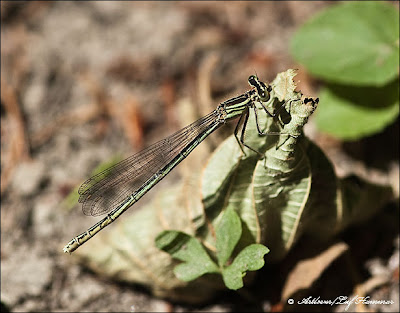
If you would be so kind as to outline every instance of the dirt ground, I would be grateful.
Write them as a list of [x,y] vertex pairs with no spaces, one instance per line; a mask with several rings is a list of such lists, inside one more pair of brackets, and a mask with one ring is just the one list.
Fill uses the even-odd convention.
[[[207,113],[223,100],[247,90],[247,77],[255,72],[264,81],[271,81],[276,74],[290,68],[299,68],[299,88],[308,96],[317,96],[320,84],[292,59],[289,52],[290,38],[298,27],[317,12],[332,5],[331,1],[235,2],[124,2],[99,1],[79,2],[1,1],[1,297],[2,311],[147,311],[170,312],[195,311],[289,311],[293,310],[344,311],[342,306],[308,306],[290,307],[282,296],[286,277],[294,272],[296,251],[280,264],[265,268],[252,286],[238,293],[227,292],[217,295],[212,301],[196,306],[155,298],[143,287],[100,277],[62,252],[62,247],[74,236],[93,224],[96,219],[83,215],[78,204],[68,211],[62,204],[69,193],[89,176],[94,167],[116,155],[128,156]],[[368,295],[377,299],[394,299],[394,305],[354,306],[352,310],[398,312],[399,270],[398,205],[394,199],[376,219],[349,230],[323,251],[337,253],[337,260],[327,261],[320,273],[301,289],[306,291],[304,295],[331,299],[335,296]],[[394,198],[398,200],[398,121],[380,134],[355,142],[343,142],[318,132],[311,119],[305,131],[324,151],[332,161],[339,176],[353,174],[393,186]],[[351,249],[353,261],[340,256],[343,241]],[[232,132],[229,128],[210,138],[211,146]],[[178,168],[162,184],[167,185],[178,180],[181,172]],[[177,104],[185,100],[192,104],[191,111],[179,108]]]

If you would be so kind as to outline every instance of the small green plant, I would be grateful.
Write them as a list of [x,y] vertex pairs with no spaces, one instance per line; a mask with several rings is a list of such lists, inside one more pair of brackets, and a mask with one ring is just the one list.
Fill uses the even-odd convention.
[[384,2],[368,1],[360,1],[337,4],[318,14],[304,24],[292,38],[291,51],[295,59],[306,67],[310,73],[326,82],[320,94],[321,105],[316,115],[316,124],[320,130],[346,140],[353,140],[377,133],[396,120],[399,110],[399,14],[393,5]]
[[184,281],[191,281],[207,273],[220,273],[227,288],[235,290],[239,289],[243,287],[243,278],[247,271],[255,271],[264,266],[264,255],[268,253],[269,249],[261,244],[252,244],[244,248],[233,258],[233,253],[242,233],[241,219],[233,209],[228,209],[224,213],[222,218],[216,228],[216,255],[217,262],[212,259],[207,252],[203,244],[196,238],[183,232],[167,230],[158,235],[155,241],[158,248],[168,253],[173,257],[184,262],[175,267],[174,270],[176,277]]

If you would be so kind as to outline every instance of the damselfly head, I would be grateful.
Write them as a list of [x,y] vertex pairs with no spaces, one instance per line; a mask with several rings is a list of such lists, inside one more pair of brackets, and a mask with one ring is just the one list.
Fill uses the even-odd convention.
[[260,81],[256,75],[252,75],[248,77],[248,82],[251,87],[255,88],[260,99],[260,100],[264,102],[269,100],[270,97],[267,86],[262,82]]

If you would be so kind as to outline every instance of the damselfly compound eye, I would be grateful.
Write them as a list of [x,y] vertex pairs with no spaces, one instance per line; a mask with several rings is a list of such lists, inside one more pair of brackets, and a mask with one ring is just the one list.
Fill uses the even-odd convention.
[[250,75],[252,76],[249,76],[248,81],[251,86],[254,86],[255,85],[256,77],[254,75]]

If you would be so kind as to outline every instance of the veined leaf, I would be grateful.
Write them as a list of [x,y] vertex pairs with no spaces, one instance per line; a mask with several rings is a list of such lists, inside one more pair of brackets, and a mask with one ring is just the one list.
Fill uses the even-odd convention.
[[292,167],[290,171],[278,173],[275,169],[267,171],[262,161],[259,161],[255,170],[253,182],[253,190],[257,212],[260,218],[261,230],[262,233],[261,238],[270,248],[272,252],[270,257],[270,261],[280,259],[284,256],[300,235],[299,227],[302,220],[311,189],[311,170],[308,158],[304,150],[300,149],[297,155],[299,162]]
[[229,289],[237,290],[243,287],[243,278],[247,271],[256,271],[264,266],[264,255],[268,253],[269,249],[264,246],[260,244],[251,244],[242,250],[237,256],[232,263],[232,264],[225,268],[222,273],[225,284]]
[[397,79],[385,86],[377,88],[369,87],[360,87],[333,85],[329,85],[322,89],[321,94],[321,106],[316,115],[316,124],[321,131],[331,134],[336,137],[348,140],[355,140],[365,136],[371,135],[380,131],[391,123],[398,117],[399,111],[399,80]]
[[[252,197],[252,188],[251,186],[254,168],[259,157],[255,152],[245,147],[246,155],[243,155],[234,136],[231,136],[223,142],[211,156],[203,173],[202,191],[206,217],[213,221],[214,226],[218,224],[223,209],[232,209],[238,212],[243,223],[243,235],[241,239],[241,244],[246,245],[250,243],[259,242],[260,235],[258,218],[255,209]],[[254,112],[250,111],[250,118],[246,130],[245,143],[260,153],[264,153],[268,146],[275,146],[277,140],[277,136],[267,136],[260,139],[257,132],[255,121]],[[210,232],[206,240],[210,245],[214,245],[212,235]],[[221,163],[225,164],[230,170],[221,170]]]
[[168,253],[173,257],[184,262],[174,267],[174,272],[178,278],[184,281],[191,281],[207,273],[215,273],[219,271],[218,267],[216,265],[211,259],[200,242],[195,238],[182,232],[176,231],[164,231],[155,238],[156,247]]
[[296,60],[304,65],[314,75],[336,83],[356,85],[370,85],[381,86],[391,81],[398,75],[399,67],[399,15],[398,10],[392,4],[375,1],[351,1],[334,5],[310,19],[300,28],[292,39],[291,46],[291,51]]
[[216,230],[216,245],[218,262],[221,269],[223,267],[231,256],[233,251],[241,236],[242,232],[241,226],[241,222],[239,217],[233,209],[227,209],[224,214],[219,223]]

